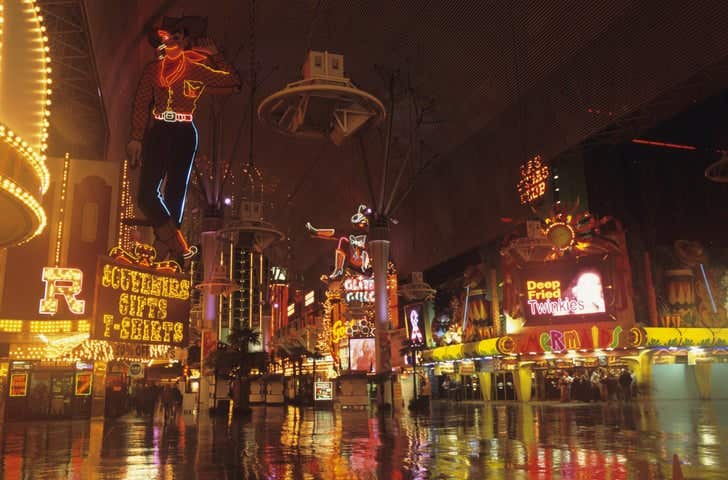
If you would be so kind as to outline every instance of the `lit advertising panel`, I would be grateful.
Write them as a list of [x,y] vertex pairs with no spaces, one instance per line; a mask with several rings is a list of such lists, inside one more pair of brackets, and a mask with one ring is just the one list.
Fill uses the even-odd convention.
[[93,371],[84,371],[82,372],[77,372],[75,376],[75,396],[90,396],[92,391],[93,375]]
[[350,358],[350,364],[351,370],[358,371],[366,371],[364,372],[374,371],[375,367],[375,342],[374,338],[352,338],[349,340]]
[[425,324],[423,312],[423,304],[407,305],[404,310],[405,312],[405,320],[408,338],[410,345],[414,346],[426,344],[425,337]]
[[551,262],[523,269],[521,273],[521,281],[523,309],[528,324],[609,320],[609,312],[607,296],[608,284],[608,275],[606,275],[606,264],[601,259],[587,258],[578,262],[574,261]]
[[130,344],[156,344],[180,346],[186,346],[188,338],[188,328],[190,305],[190,280],[181,275],[159,270],[138,267],[125,263],[117,262],[107,257],[100,257],[98,262],[92,331],[90,338]]
[[11,375],[10,382],[10,390],[8,395],[11,397],[24,397],[27,395],[28,379],[28,373],[22,373],[18,374],[16,373]]
[[320,381],[315,383],[314,398],[315,401],[329,401],[333,400],[333,383],[329,381]]

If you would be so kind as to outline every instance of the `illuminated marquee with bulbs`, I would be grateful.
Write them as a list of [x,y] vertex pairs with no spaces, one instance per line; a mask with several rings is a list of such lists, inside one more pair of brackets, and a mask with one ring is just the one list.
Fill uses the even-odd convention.
[[133,265],[107,257],[100,257],[97,269],[95,311],[91,338],[116,342],[147,344],[158,344],[183,346],[187,343],[190,303],[190,280],[181,275],[161,269],[146,268]]
[[82,292],[83,284],[83,272],[76,268],[43,267],[42,279],[45,283],[45,296],[40,300],[39,311],[40,314],[49,315],[53,315],[58,312],[59,302],[58,297],[62,297],[71,313],[77,315],[81,315],[85,313],[85,300],[78,299],[77,296]]
[[534,203],[545,195],[546,191],[547,182],[549,175],[549,167],[543,163],[540,155],[536,155],[520,167],[520,179],[517,185],[521,205],[528,205]]

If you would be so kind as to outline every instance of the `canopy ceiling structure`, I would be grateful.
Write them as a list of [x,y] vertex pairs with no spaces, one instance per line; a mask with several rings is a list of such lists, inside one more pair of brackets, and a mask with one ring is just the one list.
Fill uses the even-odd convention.
[[[432,109],[422,127],[420,155],[406,171],[406,185],[420,166],[430,165],[417,179],[407,200],[392,215],[400,222],[392,227],[392,255],[403,273],[432,266],[492,238],[502,230],[501,217],[523,218],[528,212],[519,205],[515,188],[520,164],[537,152],[547,161],[574,148],[588,162],[585,140],[616,143],[724,88],[728,79],[728,5],[720,2],[578,2],[524,2],[267,0],[255,2],[255,35],[251,38],[249,1],[129,0],[124,2],[86,1],[86,9],[110,131],[107,161],[123,161],[132,98],[143,65],[155,57],[145,31],[163,15],[201,15],[209,17],[209,32],[245,77],[249,76],[249,47],[254,41],[260,85],[256,102],[300,77],[300,68],[309,49],[344,54],[346,77],[388,105],[388,78],[398,72],[394,131],[400,145],[407,134],[408,105],[403,91],[410,88],[421,102],[431,102]],[[256,124],[255,160],[269,186],[267,219],[286,231],[292,254],[289,265],[312,280],[330,268],[330,244],[310,240],[304,226],[307,221],[321,227],[346,227],[358,204],[370,202],[361,147],[363,143],[377,192],[381,166],[381,135],[376,130],[339,147],[322,141],[297,139],[278,134]],[[225,101],[223,149],[239,170],[248,155],[246,118],[248,96],[246,91]],[[203,105],[199,119],[202,151],[210,148],[209,121]],[[394,146],[394,169],[403,156],[404,147]]]

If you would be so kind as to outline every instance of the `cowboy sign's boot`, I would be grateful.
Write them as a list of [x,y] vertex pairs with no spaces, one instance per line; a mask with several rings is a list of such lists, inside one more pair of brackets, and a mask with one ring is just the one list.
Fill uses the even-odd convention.
[[346,252],[342,249],[337,249],[335,252],[335,265],[334,270],[329,277],[330,279],[334,279],[339,277],[343,274],[344,266],[346,258]]

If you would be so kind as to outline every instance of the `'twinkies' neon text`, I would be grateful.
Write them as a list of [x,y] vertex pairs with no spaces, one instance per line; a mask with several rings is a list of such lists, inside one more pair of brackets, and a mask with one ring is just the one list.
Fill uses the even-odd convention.
[[583,301],[579,301],[568,297],[564,297],[556,300],[543,300],[545,301],[530,300],[526,303],[530,306],[531,315],[547,315],[570,314],[577,314],[585,309],[585,305]]

